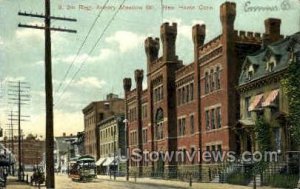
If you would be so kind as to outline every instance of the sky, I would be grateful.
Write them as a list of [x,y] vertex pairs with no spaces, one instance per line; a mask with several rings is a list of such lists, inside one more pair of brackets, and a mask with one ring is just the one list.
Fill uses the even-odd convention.
[[[176,44],[176,50],[179,57],[186,65],[193,61],[193,47],[191,31],[192,25],[206,23],[206,43],[221,33],[221,26],[219,16],[219,7],[226,0],[125,0],[125,8],[119,11],[110,24],[108,24],[124,0],[51,0],[51,15],[58,16],[76,18],[78,22],[71,22],[52,20],[52,27],[59,27],[78,30],[76,34],[61,32],[52,32],[52,59],[54,106],[54,134],[59,137],[64,132],[68,134],[74,134],[84,130],[82,109],[91,102],[105,99],[106,94],[112,92],[123,98],[122,81],[124,77],[132,77],[135,69],[146,69],[146,58],[144,48],[144,41],[147,36],[159,37],[159,27],[164,22],[176,22],[178,26],[178,32]],[[21,126],[25,134],[31,133],[43,136],[45,132],[44,52],[44,34],[43,30],[30,29],[18,27],[18,23],[38,25],[43,25],[43,19],[37,18],[18,16],[18,11],[44,14],[44,0],[0,0],[0,125],[5,131],[9,112],[18,108],[9,102],[7,93],[9,81],[16,81],[29,82],[31,99],[29,105],[22,106],[22,114],[30,116],[29,121],[23,122]],[[290,35],[300,31],[300,0],[236,0],[237,6],[237,16],[235,22],[235,29],[264,33],[264,20],[270,17],[282,19],[281,30],[282,35]],[[96,18],[98,18],[85,43],[82,43]],[[101,13],[101,8],[108,1],[106,8]],[[82,44],[82,49],[77,53]],[[68,69],[68,75],[64,77]],[[143,85],[146,87],[146,80]]]

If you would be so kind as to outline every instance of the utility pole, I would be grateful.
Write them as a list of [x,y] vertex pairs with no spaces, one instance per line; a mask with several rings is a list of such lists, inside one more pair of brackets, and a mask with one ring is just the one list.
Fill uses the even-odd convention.
[[76,30],[63,29],[59,28],[51,28],[51,19],[66,21],[72,21],[74,22],[78,20],[69,18],[61,17],[56,17],[52,16],[50,11],[51,7],[50,4],[50,0],[45,0],[45,15],[39,14],[41,15],[23,12],[19,12],[18,15],[22,16],[26,16],[40,18],[44,18],[45,26],[35,26],[23,24],[19,24],[19,27],[38,29],[44,30],[45,36],[45,80],[46,114],[46,188],[55,188],[54,167],[54,144],[53,123],[53,102],[52,69],[51,46],[51,31],[58,31],[76,33]]
[[[8,116],[9,118],[8,117],[9,124],[6,124],[8,127],[9,128],[5,130],[8,131],[8,137],[10,144],[10,149],[12,154],[15,154],[14,145],[14,130],[18,130],[16,129],[14,129],[15,124],[12,122],[17,119],[14,119],[14,118],[19,115],[14,114],[14,111],[11,110]],[[11,167],[10,165],[11,173],[14,177],[14,165],[12,165]]]
[[27,82],[25,82],[17,81],[19,82],[9,81],[8,95],[8,100],[10,100],[12,104],[17,104],[18,108],[17,118],[12,118],[8,120],[13,121],[17,121],[18,123],[18,160],[19,164],[18,169],[18,180],[21,181],[22,162],[21,143],[21,122],[24,121],[29,121],[27,120],[22,118],[26,118],[30,117],[28,116],[21,115],[21,105],[27,105],[30,100],[30,96],[29,93],[30,87],[29,87]]

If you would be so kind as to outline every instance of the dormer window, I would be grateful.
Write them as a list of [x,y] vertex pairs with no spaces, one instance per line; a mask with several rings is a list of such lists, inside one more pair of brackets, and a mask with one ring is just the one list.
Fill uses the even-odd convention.
[[248,73],[248,80],[251,80],[253,78],[254,72],[251,70],[249,70]]
[[274,70],[275,64],[274,62],[269,62],[267,68],[268,71],[271,72]]
[[277,59],[279,59],[274,56],[270,56],[267,62],[266,69],[266,71],[271,72],[273,71],[276,66],[277,60]]

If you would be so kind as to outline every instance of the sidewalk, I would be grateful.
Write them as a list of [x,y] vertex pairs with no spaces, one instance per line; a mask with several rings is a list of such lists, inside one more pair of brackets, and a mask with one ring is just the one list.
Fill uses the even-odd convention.
[[[149,178],[137,178],[136,181],[137,184],[145,184],[171,187],[178,188],[190,188],[189,186],[189,182],[180,181],[176,180],[168,180]],[[216,183],[195,183],[197,182],[193,183],[191,188],[199,188],[204,189],[202,188],[209,189],[252,189],[253,187],[226,184]],[[97,179],[104,180],[114,181],[114,178],[106,175],[97,175]],[[116,181],[119,182],[127,182],[125,177],[116,177]],[[135,182],[134,178],[130,177],[129,182],[135,183]],[[263,189],[270,189],[270,187],[258,187],[256,188]]]
[[7,181],[6,189],[29,189],[34,188],[30,186],[30,185],[25,182],[21,182],[17,180],[17,177],[8,176]]

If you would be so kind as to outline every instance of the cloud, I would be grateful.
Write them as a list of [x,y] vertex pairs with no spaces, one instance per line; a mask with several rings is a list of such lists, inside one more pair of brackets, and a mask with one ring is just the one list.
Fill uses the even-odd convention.
[[102,88],[106,83],[106,81],[102,80],[97,79],[99,78],[93,77],[82,77],[72,85],[79,85],[81,87],[87,87],[98,88]]
[[101,49],[97,55],[93,56],[89,55],[85,53],[77,56],[77,58],[75,54],[74,55],[70,55],[66,57],[64,57],[58,58],[53,61],[57,62],[60,61],[66,63],[72,63],[75,59],[75,62],[80,63],[84,62],[85,61],[87,63],[96,63],[107,60],[115,53],[110,49],[104,48],[106,49]]
[[123,53],[124,53],[131,50],[136,48],[140,45],[143,44],[145,38],[147,38],[143,35],[141,35],[128,31],[117,31],[111,36],[106,38],[105,41],[109,43],[117,43],[118,45],[119,50]]
[[42,41],[44,38],[44,34],[43,30],[27,29],[17,29],[15,33],[17,39],[20,40],[25,40],[32,39]]

